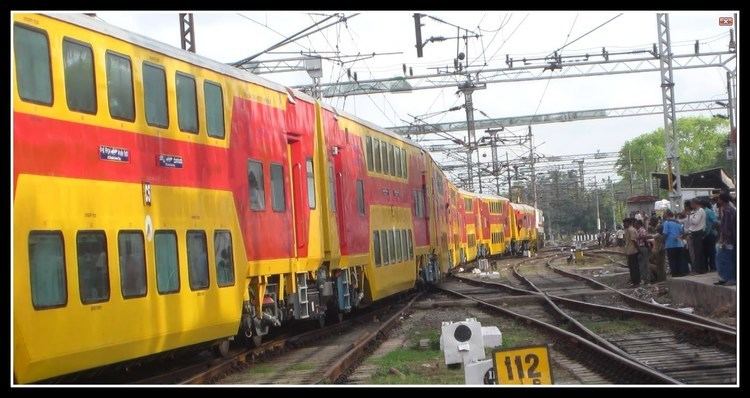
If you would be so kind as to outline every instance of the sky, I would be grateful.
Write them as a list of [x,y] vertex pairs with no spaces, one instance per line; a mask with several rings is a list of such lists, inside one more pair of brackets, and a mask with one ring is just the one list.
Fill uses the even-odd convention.
[[[345,24],[338,24],[276,50],[294,52],[312,50],[320,52],[338,50],[343,55],[396,52],[401,54],[383,55],[341,66],[324,59],[322,82],[347,81],[346,68],[356,71],[359,80],[402,76],[402,64],[412,67],[415,75],[434,72],[427,67],[452,65],[456,52],[456,40],[426,44],[422,59],[416,56],[413,12],[419,12],[480,33],[483,37],[469,41],[469,59],[477,66],[504,67],[506,54],[517,59],[526,56],[543,56],[616,16],[620,12],[465,11],[363,11]],[[660,104],[662,100],[659,72],[491,84],[474,94],[474,106],[493,118],[625,106]],[[261,51],[334,12],[294,11],[194,12],[197,54],[222,62],[236,61]],[[662,115],[647,116],[537,125],[533,128],[537,152],[546,155],[560,155],[618,151],[625,141],[663,126]],[[376,94],[323,100],[382,127],[399,126],[413,120],[410,116],[442,111],[464,103],[455,88],[416,90],[408,94]],[[657,40],[656,12],[627,12],[565,48],[561,54],[600,53],[602,47],[615,51],[651,47]],[[671,40],[675,54],[692,52],[695,40],[701,40],[701,52],[727,50],[730,27],[718,26],[718,17],[733,16],[733,11],[670,12]],[[100,19],[117,26],[180,48],[179,20],[176,12],[111,12],[96,12]],[[725,98],[726,94],[726,72],[718,67],[675,71],[675,98],[677,102]],[[288,85],[311,84],[311,78],[304,71],[278,74],[263,74],[264,78]],[[423,17],[422,37],[455,35],[456,28]],[[465,121],[465,110],[441,113],[427,121]],[[257,59],[285,58],[293,54],[265,54]],[[522,148],[510,148],[510,159],[522,154]],[[482,115],[475,113],[475,119],[484,119]],[[511,128],[519,133],[525,128]],[[345,11],[349,16],[357,11]]]

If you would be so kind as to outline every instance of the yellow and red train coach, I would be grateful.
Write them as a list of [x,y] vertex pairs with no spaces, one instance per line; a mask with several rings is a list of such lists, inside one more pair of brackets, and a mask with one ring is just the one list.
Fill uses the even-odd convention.
[[[484,238],[483,216],[493,234],[503,220],[481,211],[472,220],[462,206],[482,207],[480,199],[451,185],[429,154],[408,140],[325,105],[302,93],[253,75],[78,14],[13,14],[13,354],[15,379],[23,384],[198,344],[213,344],[222,352],[235,335],[258,342],[268,329],[290,319],[338,319],[352,309],[412,288],[419,280],[433,282],[471,246],[476,254],[476,235]],[[474,231],[474,245],[468,246],[467,230]]]

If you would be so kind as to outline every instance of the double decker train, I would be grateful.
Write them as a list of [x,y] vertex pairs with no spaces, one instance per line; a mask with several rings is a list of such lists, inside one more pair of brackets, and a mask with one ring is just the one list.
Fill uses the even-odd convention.
[[293,320],[340,320],[343,314],[424,283],[435,283],[453,266],[484,256],[519,252],[536,246],[538,210],[498,196],[476,194],[458,189],[423,148],[407,139],[320,102],[303,93],[234,68],[82,15],[15,13],[12,18],[13,234],[12,238],[13,376],[17,383],[36,382],[192,346],[211,345],[225,354],[230,340],[237,338],[258,344],[270,329]]

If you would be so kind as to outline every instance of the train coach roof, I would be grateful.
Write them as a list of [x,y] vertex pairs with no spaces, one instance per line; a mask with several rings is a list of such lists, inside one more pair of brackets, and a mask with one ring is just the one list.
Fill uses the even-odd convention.
[[255,84],[284,93],[291,93],[297,98],[310,102],[315,102],[314,98],[302,92],[271,81],[236,67],[213,60],[182,49],[177,48],[137,33],[132,32],[115,26],[93,17],[78,13],[40,13],[46,16],[69,23],[103,34],[132,43],[143,48],[195,65],[241,80]]
[[535,207],[524,204],[516,203],[511,202],[511,207],[517,210],[520,210],[526,212],[531,212],[535,211]]

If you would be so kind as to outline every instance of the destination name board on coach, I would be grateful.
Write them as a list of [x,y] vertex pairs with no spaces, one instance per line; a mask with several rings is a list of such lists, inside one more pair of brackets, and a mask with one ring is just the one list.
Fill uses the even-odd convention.
[[161,154],[159,156],[159,164],[161,167],[174,168],[183,168],[183,160],[180,156]]

